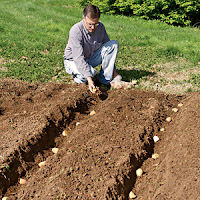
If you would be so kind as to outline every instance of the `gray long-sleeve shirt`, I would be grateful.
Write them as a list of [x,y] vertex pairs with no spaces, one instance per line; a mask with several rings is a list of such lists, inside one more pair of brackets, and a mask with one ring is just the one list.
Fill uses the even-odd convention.
[[100,22],[99,21],[99,25],[94,32],[91,33],[87,31],[86,27],[85,29],[84,21],[82,20],[71,27],[69,34],[68,44],[66,46],[64,54],[64,59],[70,60],[74,61],[79,72],[86,78],[92,75],[90,71],[89,67],[85,60],[91,58],[95,51],[101,47],[104,43],[110,40],[106,32],[104,25]]

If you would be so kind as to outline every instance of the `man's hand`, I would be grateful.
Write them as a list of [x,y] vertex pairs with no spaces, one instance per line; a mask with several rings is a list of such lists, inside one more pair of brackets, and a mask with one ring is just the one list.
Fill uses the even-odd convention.
[[87,78],[89,89],[92,93],[95,93],[95,86],[93,81],[91,77],[89,77]]

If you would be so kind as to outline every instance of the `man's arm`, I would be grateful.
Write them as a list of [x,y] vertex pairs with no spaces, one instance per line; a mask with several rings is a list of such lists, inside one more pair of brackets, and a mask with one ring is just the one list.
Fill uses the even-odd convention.
[[79,29],[78,25],[76,25],[72,27],[70,31],[69,36],[68,44],[71,49],[72,56],[73,60],[75,63],[78,70],[83,76],[87,78],[87,77],[92,76],[90,69],[88,65],[88,63],[86,63],[85,58],[83,47],[84,43],[81,30]]
[[89,69],[88,65],[84,59],[83,46],[82,41],[82,37],[79,31],[79,33],[75,32],[77,31],[72,31],[70,35],[70,41],[72,48],[72,53],[73,59],[76,65],[79,72],[83,74],[83,75],[87,77],[87,78],[89,89],[92,93],[96,92],[94,91],[95,87],[94,83],[92,79],[92,75]]

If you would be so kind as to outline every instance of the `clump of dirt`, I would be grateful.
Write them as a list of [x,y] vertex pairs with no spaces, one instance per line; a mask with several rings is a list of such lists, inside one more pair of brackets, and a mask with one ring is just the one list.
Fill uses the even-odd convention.
[[[186,121],[182,122],[182,114],[191,118],[190,131],[194,125],[192,116],[198,111],[199,107],[191,107],[190,115],[185,107],[180,108],[178,113],[173,113],[172,108],[177,107],[179,102],[184,101],[184,106],[193,101],[197,102],[200,98],[199,94],[193,95],[189,98],[152,91],[143,91],[134,89],[124,90],[123,89],[107,91],[101,88],[101,95],[91,94],[85,85],[75,85],[52,83],[45,84],[27,83],[20,81],[1,79],[0,83],[1,93],[1,110],[0,119],[2,123],[0,130],[1,134],[0,149],[0,186],[1,196],[8,196],[15,199],[127,199],[131,189],[137,194],[137,198],[146,199],[165,199],[174,194],[174,188],[179,187],[174,184],[173,188],[169,186],[169,181],[178,180],[183,181],[185,177],[178,176],[174,179],[173,173],[178,173],[178,169],[192,160],[199,153],[197,148],[191,153],[193,143],[188,143],[187,147],[191,151],[187,162],[182,162],[182,158],[178,154],[187,154],[187,149],[180,149],[176,139],[172,135],[180,136],[178,132],[184,131],[183,125],[187,128]],[[175,162],[178,168],[173,172],[175,165],[171,169],[163,164],[168,161],[170,153],[179,159]],[[141,178],[136,178],[135,170],[141,166],[144,172]],[[164,183],[163,191],[156,190],[158,181]],[[153,181],[151,186],[145,181],[153,178],[159,174],[159,179]],[[161,156],[156,160],[152,160],[151,155],[156,151]],[[191,188],[183,191],[192,199],[197,196],[197,192],[192,196],[189,192]],[[161,134],[160,129],[163,127],[174,132],[170,134],[165,132]],[[153,141],[153,135],[159,135],[160,139],[157,145]],[[26,183],[21,186],[18,182],[19,177],[25,179]],[[37,164],[46,160],[46,165],[40,169]],[[157,170],[151,175],[150,170],[156,166],[162,171]],[[198,172],[194,171],[190,180],[196,179]],[[59,149],[57,154],[53,154],[51,149],[55,147]],[[172,117],[172,123],[165,122],[168,116]],[[184,145],[184,137],[179,137],[180,142]],[[66,136],[61,135],[63,130],[68,131]],[[169,169],[172,173],[170,179],[166,178],[169,174]],[[176,155],[174,150],[169,150],[176,145]],[[95,114],[89,115],[93,109]],[[196,143],[199,136],[196,133]],[[185,175],[190,170],[184,170]],[[193,164],[192,169],[197,170]],[[178,165],[179,161],[183,164]]]

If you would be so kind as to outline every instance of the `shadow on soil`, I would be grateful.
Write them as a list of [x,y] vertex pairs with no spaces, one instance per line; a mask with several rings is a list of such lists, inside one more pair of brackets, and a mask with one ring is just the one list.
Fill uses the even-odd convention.
[[156,74],[155,72],[151,72],[144,70],[119,70],[121,69],[117,70],[120,75],[122,75],[124,81],[126,81],[130,82],[132,80],[138,80],[144,77],[150,76],[154,76]]

